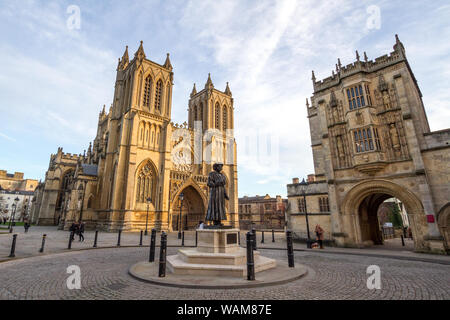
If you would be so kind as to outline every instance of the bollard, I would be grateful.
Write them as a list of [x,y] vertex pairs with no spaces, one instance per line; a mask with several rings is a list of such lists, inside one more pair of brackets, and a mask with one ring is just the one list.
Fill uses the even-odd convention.
[[74,232],[72,231],[71,230],[69,240],[68,249],[71,249],[73,238],[74,236]]
[[264,231],[262,231],[262,234],[261,243],[264,243]]
[[294,255],[292,237],[292,232],[290,231],[286,231],[287,244],[288,262],[289,267],[293,268],[294,266]]
[[254,239],[253,237],[253,233],[249,232],[248,231],[246,235],[247,255],[247,280],[255,280],[254,256],[253,249],[253,243]]
[[252,231],[253,245],[253,247],[252,245],[253,250],[257,250],[256,237],[256,230],[254,229],[252,229],[251,233]]
[[144,245],[142,244],[143,238],[143,232],[141,229],[140,234],[140,239],[139,246],[140,246]]
[[161,277],[165,277],[166,269],[166,261],[167,241],[167,234],[164,232],[162,232],[161,237],[160,253],[159,268],[159,272],[158,276]]
[[44,248],[46,236],[46,234],[44,234],[42,238],[42,243],[41,247],[39,251],[40,253],[44,252]]
[[119,228],[118,235],[118,239],[117,246],[120,246],[121,238],[121,234],[122,230],[120,229]]
[[195,243],[195,247],[199,246],[198,245],[198,232],[196,231]]
[[404,236],[402,234],[401,237],[402,246],[405,246]]
[[275,242],[274,231],[272,228],[272,242]]
[[156,231],[157,230],[153,229],[151,231],[151,240],[150,247],[149,262],[154,262],[155,250],[156,235]]
[[239,247],[241,243],[240,235],[240,231],[238,231],[238,243]]
[[184,246],[184,242],[185,236],[184,235],[184,231],[182,231],[182,244],[180,245]]
[[98,232],[98,230],[95,231],[94,243],[93,247],[97,247]]
[[11,248],[10,255],[7,257],[15,257],[15,252],[16,242],[17,234],[14,234],[13,237]]

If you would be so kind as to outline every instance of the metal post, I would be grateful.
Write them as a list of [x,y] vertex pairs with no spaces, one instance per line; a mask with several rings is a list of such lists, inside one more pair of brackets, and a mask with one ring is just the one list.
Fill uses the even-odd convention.
[[290,231],[286,231],[287,244],[288,262],[289,267],[294,267],[294,255],[292,239],[292,232]]
[[156,233],[156,232],[155,228],[154,230],[153,228],[151,231],[151,240],[150,247],[149,262],[154,262],[155,252]]
[[74,232],[72,231],[71,230],[69,240],[68,249],[71,249],[73,238],[74,236]]
[[44,253],[44,248],[46,236],[46,234],[44,234],[42,238],[42,244],[40,250],[38,251],[42,253],[43,251]]
[[98,234],[98,230],[96,230],[95,233],[94,243],[93,247],[97,247],[97,242]]
[[241,242],[240,231],[238,231],[238,244],[240,247]]
[[140,234],[140,239],[139,246],[142,246],[143,236],[143,232],[141,229]]
[[13,237],[11,249],[10,254],[8,257],[15,257],[15,252],[16,242],[17,234],[14,234]]
[[261,243],[264,243],[264,231],[262,231],[262,234]]
[[247,255],[247,279],[250,280],[255,280],[254,256],[253,249],[253,233],[249,232],[248,231],[246,235]]
[[147,232],[148,224],[148,218],[149,208],[149,204],[147,200],[147,209],[146,222],[145,235],[148,235],[148,230]]
[[198,232],[196,231],[195,243],[195,247],[199,246],[198,245]]
[[117,246],[120,246],[121,237],[121,233],[122,231],[123,230],[119,229],[118,234],[118,239]]
[[274,231],[272,228],[272,242],[275,242]]
[[311,248],[311,244],[310,231],[309,226],[308,213],[307,211],[306,196],[304,192],[303,196],[304,200],[305,212],[306,221],[307,233],[308,240],[307,238],[307,248]]
[[166,261],[167,241],[167,234],[164,232],[162,232],[161,237],[160,253],[159,268],[159,272],[158,276],[161,277],[165,277],[166,269]]
[[404,236],[402,234],[401,236],[402,246],[405,246]]
[[184,246],[184,244],[185,234],[183,230],[182,233],[182,244],[180,245]]
[[252,231],[253,245],[253,250],[257,250],[256,237],[256,231],[257,230],[253,229],[252,229],[251,233]]

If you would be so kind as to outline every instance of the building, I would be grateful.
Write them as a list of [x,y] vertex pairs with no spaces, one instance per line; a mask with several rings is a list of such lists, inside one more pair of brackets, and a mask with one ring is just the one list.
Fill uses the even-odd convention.
[[[0,190],[0,217],[10,219],[14,214],[14,221],[23,221],[23,217],[29,217],[31,212],[31,205],[33,197],[33,191],[18,191]],[[15,211],[13,205],[16,205]]]
[[[376,214],[379,205],[391,196],[399,199],[404,205],[412,231],[416,251],[439,252],[449,250],[450,200],[450,129],[431,132],[417,82],[408,62],[403,44],[396,35],[396,41],[391,53],[372,60],[368,59],[365,52],[363,59],[356,51],[356,61],[346,66],[341,65],[339,58],[332,76],[317,82],[313,71],[312,77],[314,90],[310,106],[307,99],[307,112],[309,120],[315,173],[315,178],[307,186],[305,193],[310,225],[321,224],[327,232],[325,236],[339,246],[360,247],[383,243]],[[297,237],[305,237],[305,209],[302,186],[298,179],[294,179],[292,184],[287,185],[289,205],[288,224]]]
[[252,228],[259,229],[284,229],[285,223],[285,216],[287,203],[287,199],[283,199],[278,194],[274,199],[267,194],[264,196],[257,195],[253,197],[244,196],[244,197],[238,199],[239,207],[239,225],[241,229],[248,230]]
[[383,226],[386,222],[390,222],[390,216],[394,206],[397,206],[399,210],[399,213],[401,217],[403,226],[405,227],[409,227],[409,223],[407,214],[405,209],[403,205],[398,199],[394,198],[391,198],[386,200],[381,204],[380,205],[378,209],[378,218],[380,226]]
[[24,179],[24,173],[20,172],[16,172],[13,174],[7,173],[7,170],[0,170],[0,189],[14,191],[29,191],[33,192],[38,184],[38,180],[30,179]]
[[[188,103],[188,121],[181,125],[171,122],[173,78],[173,69],[168,55],[163,65],[147,60],[142,41],[132,60],[128,57],[128,46],[118,64],[113,103],[107,113],[104,108],[99,115],[97,135],[84,154],[67,154],[59,147],[56,154],[52,154],[44,183],[39,185],[35,199],[35,208],[39,225],[57,225],[66,230],[74,220],[82,219],[88,228],[95,228],[111,231],[120,229],[138,231],[147,227],[162,230],[192,229],[205,217],[208,197],[207,177],[215,162],[224,162],[223,172],[227,179],[226,188],[230,199],[227,203],[228,216],[225,224],[238,226],[238,218],[236,146],[233,134],[234,120],[234,103],[228,82],[224,91],[216,90],[209,75],[203,90],[197,92],[195,83]],[[180,200],[181,193],[185,197]]]

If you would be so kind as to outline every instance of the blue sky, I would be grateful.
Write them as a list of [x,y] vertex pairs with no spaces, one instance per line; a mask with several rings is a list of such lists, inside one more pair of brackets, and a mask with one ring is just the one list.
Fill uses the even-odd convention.
[[[448,85],[450,81],[450,5],[447,1],[266,1],[245,1],[241,0],[211,1],[8,1],[0,0],[0,131],[0,169],[24,172],[27,178],[44,179],[50,156],[61,145],[65,152],[81,153],[95,137],[98,115],[104,103],[108,107],[112,100],[117,62],[128,44],[131,58],[142,39],[147,58],[162,64],[169,52],[174,70],[174,81],[172,119],[179,124],[187,120],[187,103],[194,81],[202,89],[210,72],[215,88],[223,90],[228,80],[235,100],[235,122],[238,153],[239,195],[286,194],[286,185],[294,177],[303,177],[313,172],[308,122],[306,116],[305,99],[312,94],[311,69],[319,80],[330,75],[339,56],[344,65],[354,62],[356,48],[362,55],[365,50],[370,60],[391,52],[396,32],[405,46],[406,53],[421,89],[431,129],[438,130],[448,127],[450,116]],[[252,141],[266,141],[268,136],[271,140],[272,157],[254,157]],[[68,29],[67,22],[72,13],[66,10],[71,4],[80,8],[80,29]]]

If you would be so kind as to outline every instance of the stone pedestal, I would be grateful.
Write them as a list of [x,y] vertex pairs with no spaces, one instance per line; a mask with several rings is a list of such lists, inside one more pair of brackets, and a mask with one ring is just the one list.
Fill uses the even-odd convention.
[[[169,271],[175,274],[186,275],[223,276],[228,277],[244,277],[247,275],[246,256],[246,249],[239,246],[238,241],[239,229],[203,229],[198,231],[198,247],[191,249],[180,249],[177,255],[167,256],[167,264]],[[254,251],[255,273],[277,267],[274,259],[262,257],[258,251]]]

